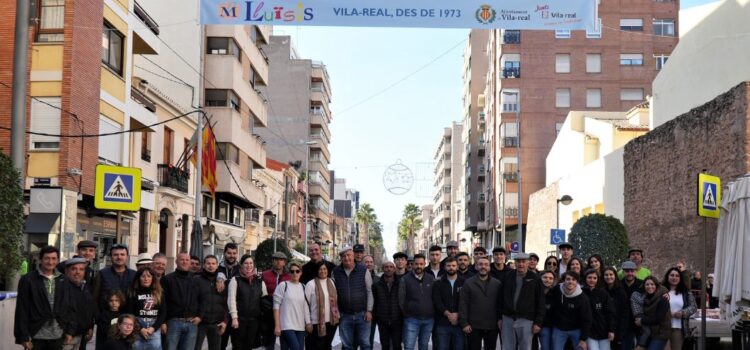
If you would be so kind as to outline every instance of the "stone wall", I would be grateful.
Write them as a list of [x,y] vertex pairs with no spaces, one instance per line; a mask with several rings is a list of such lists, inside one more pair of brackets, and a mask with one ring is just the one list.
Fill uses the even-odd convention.
[[526,242],[526,252],[536,252],[540,257],[546,256],[548,251],[555,250],[555,246],[550,245],[550,229],[556,226],[556,206],[559,195],[559,180],[531,194],[529,198],[529,207]]
[[[723,185],[747,173],[749,168],[748,155],[750,110],[748,103],[750,96],[750,82],[745,82],[710,101],[632,141],[625,146],[624,157],[624,190],[625,224],[632,246],[642,248],[646,258],[646,263],[660,279],[667,268],[674,265],[681,258],[686,259],[688,268],[693,271],[702,265],[703,243],[703,220],[697,216],[697,174],[704,169],[709,173],[720,177]],[[709,272],[713,268],[718,219],[708,219],[708,258]]]

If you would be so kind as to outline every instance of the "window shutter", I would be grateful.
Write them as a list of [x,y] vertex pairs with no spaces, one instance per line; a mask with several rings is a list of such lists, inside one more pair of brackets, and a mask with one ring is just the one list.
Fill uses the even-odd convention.
[[620,19],[620,26],[623,27],[642,27],[643,25],[643,19],[639,18],[638,19],[634,19],[622,18],[624,19]]
[[599,54],[587,54],[586,66],[587,68],[587,73],[600,73],[601,71],[601,55]]
[[[57,135],[60,134],[60,124],[61,110],[54,107],[61,107],[61,97],[46,97],[31,100],[31,120],[30,131]],[[32,148],[34,148],[35,143],[59,143],[60,138],[56,136],[30,135],[30,137]]]
[[597,108],[601,107],[601,89],[587,89],[587,98],[586,103],[587,107],[596,108]]
[[637,54],[621,54],[620,57],[621,60],[643,60],[643,54],[639,54],[641,53]]
[[556,54],[556,64],[555,69],[556,73],[570,73],[570,54]]
[[643,93],[644,95],[643,89],[637,88],[627,88],[625,89],[621,89],[621,97],[620,97],[622,101],[642,101],[643,99]]
[[[99,137],[99,157],[111,162],[118,164],[122,164],[122,141],[123,135],[119,134],[117,135],[105,136]],[[110,120],[104,116],[100,116],[99,127],[99,133],[102,134],[122,131],[122,126],[115,122]]]
[[556,90],[556,107],[561,107],[565,108],[570,107],[570,89],[565,88],[561,88]]

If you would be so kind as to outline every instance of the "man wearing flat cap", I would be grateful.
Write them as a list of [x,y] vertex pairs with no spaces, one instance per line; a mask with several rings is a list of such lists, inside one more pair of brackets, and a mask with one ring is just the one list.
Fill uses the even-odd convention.
[[363,244],[355,244],[352,249],[353,250],[355,263],[360,264],[364,264],[363,261],[365,254],[365,248]]
[[504,348],[531,350],[533,335],[538,333],[541,329],[545,311],[545,297],[541,280],[536,273],[528,270],[529,255],[520,251],[512,256],[517,268],[507,273],[504,278],[498,302],[502,316],[501,325],[501,336]]
[[[96,257],[96,250],[98,247],[98,243],[90,240],[82,240],[77,245],[77,253],[74,257],[83,258],[86,262],[85,274],[84,278],[85,282],[85,287],[93,294],[93,282],[99,271],[93,268],[94,261]],[[63,262],[58,265],[58,269],[61,273],[65,273],[66,262]]]
[[459,245],[457,241],[449,241],[446,245],[446,252],[447,256],[441,262],[441,269],[445,269],[444,265],[447,258],[452,257],[456,259],[457,259],[457,255],[459,252]]
[[88,265],[88,261],[84,258],[80,257],[76,257],[67,260],[64,264],[66,277],[61,288],[66,296],[65,301],[66,316],[62,318],[61,325],[64,331],[62,350],[68,350],[77,349],[88,342],[92,338],[94,321],[94,301],[92,295],[86,287],[85,275]]
[[573,245],[568,242],[564,242],[558,245],[558,249],[561,255],[561,259],[558,268],[559,276],[563,277],[563,275],[567,270],[567,266],[573,256],[574,250]]
[[[642,249],[638,248],[631,248],[628,252],[628,260],[632,262],[636,265],[635,274],[636,278],[642,281],[648,277],[653,273],[647,267],[642,265],[644,257]],[[618,278],[623,278],[625,273],[621,269],[618,274]]]
[[339,332],[343,349],[355,349],[359,347],[363,350],[371,350],[370,334],[374,301],[372,290],[372,278],[366,267],[362,264],[355,263],[352,247],[344,246],[339,253],[341,264],[333,269],[332,275],[338,296],[338,304],[340,315]]

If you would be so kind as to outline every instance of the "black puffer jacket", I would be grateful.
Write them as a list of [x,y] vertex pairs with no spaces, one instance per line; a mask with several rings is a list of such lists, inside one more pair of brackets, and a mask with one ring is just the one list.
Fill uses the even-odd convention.
[[227,291],[219,293],[216,288],[216,281],[217,273],[210,273],[204,270],[201,274],[195,277],[195,284],[198,292],[199,312],[201,320],[201,324],[208,325],[215,325],[226,321],[226,316],[228,311],[227,302]]
[[610,332],[614,333],[617,325],[615,311],[616,307],[614,302],[607,292],[601,288],[596,288],[592,289],[585,286],[584,293],[588,297],[591,309],[592,319],[592,323],[590,336],[592,339],[599,340],[607,339]]

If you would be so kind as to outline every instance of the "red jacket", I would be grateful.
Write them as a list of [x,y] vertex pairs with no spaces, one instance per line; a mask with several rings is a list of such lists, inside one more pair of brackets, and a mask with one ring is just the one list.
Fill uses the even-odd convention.
[[287,281],[291,279],[291,275],[285,271],[279,276],[273,269],[266,271],[262,273],[262,279],[266,285],[267,291],[269,295],[273,295],[275,291],[276,287],[280,282]]

